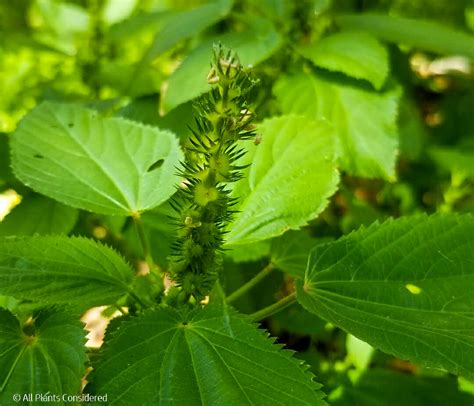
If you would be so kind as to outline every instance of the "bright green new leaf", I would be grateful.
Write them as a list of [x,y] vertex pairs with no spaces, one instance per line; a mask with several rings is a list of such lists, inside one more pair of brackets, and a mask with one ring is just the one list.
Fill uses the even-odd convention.
[[456,378],[449,376],[440,377],[420,376],[380,369],[370,369],[361,376],[354,386],[345,385],[341,397],[332,401],[330,405],[337,406],[401,406],[422,406],[426,405],[435,406],[472,406],[473,398],[470,394],[460,392],[457,386]]
[[326,207],[329,197],[335,192],[339,178],[335,163],[334,138],[332,128],[323,121],[312,121],[303,116],[289,115],[266,120],[258,127],[262,140],[259,146],[253,145],[253,149],[245,158],[251,165],[247,177],[238,182],[234,194],[240,201],[234,222],[230,226],[226,244],[244,244],[266,239],[280,235],[290,229],[298,229],[314,218]]
[[298,301],[308,310],[322,317],[375,347],[398,357],[470,377],[474,376],[474,279],[474,216],[439,215],[429,216],[421,215],[373,225],[348,235],[335,242],[319,246],[312,252],[304,280],[296,283]]
[[34,322],[23,331],[18,320],[8,311],[0,309],[0,404],[6,406],[17,404],[26,405],[35,405],[43,403],[37,400],[31,402],[22,397],[18,400],[13,396],[31,394],[34,398],[38,394],[59,396],[59,400],[53,404],[62,405],[71,404],[62,400],[63,395],[79,395],[81,390],[81,380],[85,374],[85,332],[80,322],[67,313],[54,310],[43,310],[34,318]]
[[274,91],[284,112],[289,113],[304,114],[313,119],[320,118],[326,119],[333,124],[337,135],[339,147],[339,159],[341,167],[351,174],[370,178],[381,177],[391,180],[395,179],[395,162],[397,154],[398,142],[396,119],[398,102],[400,94],[399,88],[382,93],[377,93],[347,84],[338,83],[329,81],[319,76],[304,73],[300,73],[295,75],[284,77],[276,83]]
[[235,312],[225,307],[212,305],[185,315],[171,309],[161,309],[140,317],[123,322],[112,334],[106,343],[102,358],[90,378],[90,392],[98,394],[107,394],[110,406],[135,404],[212,405],[265,405],[284,404],[316,406],[325,404],[322,392],[317,390],[322,386],[312,381],[312,377],[290,353],[285,351]]
[[168,87],[163,100],[163,109],[167,111],[210,90],[211,86],[207,83],[207,78],[209,71],[209,62],[212,58],[214,44],[220,43],[236,52],[242,64],[248,67],[253,66],[266,59],[281,45],[281,38],[273,27],[266,21],[258,21],[256,26],[247,31],[239,32],[234,32],[215,37],[203,42],[199,47],[189,53],[189,55],[170,77],[168,83]]
[[13,296],[19,299],[24,299],[49,303],[62,303],[89,306],[113,303],[119,298],[128,292],[133,276],[133,272],[126,262],[112,249],[89,239],[75,237],[71,238],[63,236],[39,236],[37,237],[9,238],[0,239],[0,294]]
[[389,70],[389,63],[387,50],[379,41],[367,33],[357,32],[342,32],[330,35],[312,44],[299,48],[299,51],[316,65],[329,70],[341,72],[349,76],[359,79],[367,80],[378,90],[382,87],[387,77]]
[[0,237],[7,236],[16,236],[40,234],[67,234],[72,230],[78,218],[78,212],[77,210],[40,195],[31,195],[22,200],[21,204],[14,208],[0,223]]
[[130,215],[153,208],[164,202],[174,193],[177,182],[176,168],[182,156],[177,139],[172,133],[125,120],[121,118],[101,118],[96,112],[73,105],[45,102],[30,112],[20,124],[11,141],[12,161],[15,174],[22,182],[41,193],[71,206],[105,214]]
[[452,28],[445,24],[438,22],[425,20],[404,18],[400,17],[378,14],[365,14],[347,15],[336,17],[336,23],[345,29],[352,30],[359,30],[367,32],[382,40],[404,45],[410,45],[420,49],[447,55],[464,55],[474,60],[474,36],[466,32]]

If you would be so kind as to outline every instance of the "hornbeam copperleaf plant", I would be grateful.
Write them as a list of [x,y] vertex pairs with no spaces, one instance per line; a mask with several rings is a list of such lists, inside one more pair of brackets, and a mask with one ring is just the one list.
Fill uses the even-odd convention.
[[0,344],[0,406],[53,404],[188,405],[463,405],[474,405],[474,247],[473,58],[473,8],[466,2],[412,0],[338,2],[334,1],[194,0],[173,2],[24,0],[0,3],[0,89]]

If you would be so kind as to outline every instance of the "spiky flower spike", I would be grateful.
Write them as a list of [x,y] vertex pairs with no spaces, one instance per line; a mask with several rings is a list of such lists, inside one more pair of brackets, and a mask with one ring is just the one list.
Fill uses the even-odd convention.
[[173,247],[171,275],[181,289],[180,301],[187,302],[192,298],[198,301],[208,294],[216,279],[220,264],[220,253],[226,226],[232,218],[233,210],[236,200],[231,197],[228,184],[240,180],[243,167],[236,165],[236,161],[246,153],[238,144],[238,141],[251,139],[255,136],[254,127],[252,123],[253,115],[249,107],[249,97],[255,81],[243,68],[235,54],[218,46],[214,48],[214,58],[207,80],[212,86],[211,91],[198,99],[194,106],[195,114],[195,126],[186,146],[187,158],[182,164],[181,175],[184,179],[183,184],[174,197],[172,204],[177,213],[178,237]]

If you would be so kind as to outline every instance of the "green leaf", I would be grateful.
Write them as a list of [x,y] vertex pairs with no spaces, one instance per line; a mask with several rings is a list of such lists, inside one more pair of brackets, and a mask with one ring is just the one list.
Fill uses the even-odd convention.
[[[251,289],[244,293],[231,304],[240,312],[248,314],[255,312],[274,303],[278,299],[277,295],[284,283],[284,275],[280,272],[270,272]],[[254,277],[266,266],[267,260],[252,262],[237,263],[224,260],[223,269],[219,276],[219,281],[221,286],[224,290],[226,297],[230,295]]]
[[344,387],[344,391],[342,397],[330,403],[334,406],[401,406],[420,406],[424,405],[439,406],[455,405],[460,406],[472,406],[473,398],[470,394],[460,392],[457,387],[456,379],[452,377],[440,377],[416,376],[380,369],[372,369],[363,374],[354,387],[348,386]]
[[329,81],[319,76],[304,73],[300,73],[295,75],[284,77],[276,83],[274,91],[284,112],[289,113],[304,114],[313,119],[326,119],[333,124],[337,135],[339,152],[339,159],[341,167],[353,175],[372,178],[379,177],[395,180],[395,162],[397,154],[398,140],[396,123],[397,107],[400,94],[399,88],[380,93],[366,90],[360,87]]
[[426,141],[428,137],[426,125],[423,120],[420,108],[412,98],[405,96],[400,100],[399,107],[400,107],[399,112],[398,121],[400,145],[400,154],[405,158],[411,161],[419,160],[425,150]]
[[333,71],[337,71],[358,79],[363,79],[369,82],[378,90],[382,87],[387,77],[389,70],[389,63],[387,50],[379,41],[367,33],[355,32],[339,32],[331,35],[309,45],[299,48],[300,52],[317,66]]
[[234,194],[241,202],[227,237],[227,244],[244,244],[266,239],[280,235],[289,229],[296,229],[302,227],[310,220],[315,218],[327,205],[329,197],[335,192],[339,178],[336,168],[332,128],[322,121],[315,122],[302,116],[289,115],[266,120],[258,127],[262,140],[259,146],[253,145],[253,150],[245,158],[251,165],[247,177],[239,182]]
[[49,303],[63,303],[89,306],[113,303],[119,298],[128,292],[133,276],[133,272],[124,260],[112,249],[89,239],[75,237],[71,238],[63,236],[42,236],[40,237],[6,238],[0,239],[0,294],[13,296],[19,299],[24,299]]
[[346,351],[347,353],[345,361],[346,364],[351,364],[358,370],[366,370],[370,363],[374,353],[374,348],[370,345],[354,336],[350,334],[346,335]]
[[296,303],[281,311],[273,315],[270,320],[272,331],[286,331],[294,334],[303,336],[310,335],[317,335],[319,341],[321,340],[325,331],[326,322],[303,308],[297,303]]
[[34,319],[34,325],[28,328],[35,331],[30,336],[23,332],[19,322],[10,312],[0,309],[0,404],[7,406],[16,404],[27,405],[35,405],[41,403],[37,401],[30,402],[25,399],[14,401],[13,395],[40,394],[59,396],[59,401],[53,403],[60,405],[70,404],[61,399],[62,395],[79,395],[81,390],[81,380],[85,374],[85,332],[80,322],[76,320],[66,313],[55,310],[43,310]]
[[0,187],[5,182],[11,179],[12,176],[9,163],[10,161],[8,149],[8,144],[9,140],[7,135],[0,133]]
[[466,32],[452,28],[444,24],[432,21],[399,17],[379,14],[365,14],[347,15],[342,15],[336,18],[336,23],[344,29],[365,31],[382,40],[399,44],[412,46],[416,48],[441,54],[452,55],[458,54],[474,59],[474,36]]
[[[98,116],[96,112],[78,106],[45,102],[30,112],[20,124],[11,141],[13,169],[16,175],[21,181],[40,193],[74,207],[105,214],[130,215],[156,207],[168,199],[175,191],[175,186],[178,181],[175,169],[182,156],[177,139],[172,133],[125,120],[121,118],[105,118]],[[155,168],[157,161],[162,164]]]
[[4,220],[0,222],[0,237],[7,236],[16,236],[40,234],[58,234],[62,233],[67,234],[72,230],[78,218],[78,210],[63,205],[55,201],[45,197],[37,195],[27,196],[27,197],[6,216]]
[[201,31],[222,19],[228,14],[233,4],[233,0],[216,0],[190,10],[186,10],[169,16],[165,19],[165,23],[162,28],[156,34],[153,42],[141,61],[139,67],[149,63],[158,56],[182,40],[196,35]]
[[273,26],[266,21],[258,21],[255,26],[246,31],[240,32],[233,32],[214,37],[204,42],[190,53],[183,62],[170,77],[168,81],[168,87],[163,99],[163,110],[168,111],[183,103],[188,101],[212,89],[206,80],[209,72],[209,61],[212,60],[213,52],[213,45],[217,43],[221,43],[225,46],[233,49],[237,54],[243,66],[253,66],[261,62],[271,56],[281,44],[281,38]]
[[225,252],[226,256],[236,263],[257,261],[262,258],[268,256],[270,252],[271,240],[261,240],[263,241],[254,242],[250,244],[236,245],[235,246],[227,247]]
[[363,228],[335,242],[317,247],[312,252],[304,280],[296,283],[298,300],[306,309],[338,326],[373,346],[398,357],[470,377],[474,376],[474,253],[474,216],[441,215],[429,216],[420,215],[386,222],[380,225],[375,223],[367,229]]
[[181,314],[174,310],[163,308],[143,316],[123,322],[106,343],[102,358],[92,374],[90,392],[100,394],[108,394],[109,405],[151,404],[200,405],[274,405],[277,398],[280,404],[309,405],[324,405],[323,394],[319,391],[320,385],[312,381],[312,377],[289,352],[282,350],[235,311],[219,306],[210,305],[186,315]]
[[2,308],[10,310],[14,309],[19,302],[18,300],[10,296],[0,296],[0,308]]
[[[109,86],[117,90],[122,94],[135,98],[144,95],[158,93],[163,79],[163,76],[159,70],[153,67],[147,66],[140,70],[140,74],[136,76],[136,67],[127,63],[114,61],[106,61],[101,64],[100,69],[95,74],[94,79],[104,87]],[[133,86],[130,78],[133,78]]]
[[134,89],[138,83],[143,82],[142,75],[146,73],[150,63],[156,58],[180,42],[187,38],[196,37],[200,32],[218,22],[228,15],[233,5],[233,0],[215,0],[189,10],[184,10],[179,12],[167,11],[136,15],[120,24],[112,30],[112,38],[116,41],[121,41],[129,39],[130,35],[149,27],[154,28],[156,32],[153,41],[133,70],[132,74],[125,75],[130,84],[126,87],[128,92],[132,91],[136,94]]
[[474,148],[466,146],[453,148],[434,146],[429,149],[429,154],[435,161],[437,165],[448,171],[458,172],[469,178],[474,179]]
[[159,103],[157,95],[136,99],[119,111],[119,115],[132,120],[141,122],[150,125],[160,127],[158,128],[168,130],[175,134],[182,140],[190,134],[189,127],[195,124],[193,113],[192,102],[181,104],[162,117],[159,113]]
[[282,236],[273,240],[272,239],[271,252],[271,261],[277,269],[288,273],[294,277],[303,279],[304,277],[310,252],[315,246],[328,242],[324,239],[318,239],[311,237],[306,231],[289,231]]

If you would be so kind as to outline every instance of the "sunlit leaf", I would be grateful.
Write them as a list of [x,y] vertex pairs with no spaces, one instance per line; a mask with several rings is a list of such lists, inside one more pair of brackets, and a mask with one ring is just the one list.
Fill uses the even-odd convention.
[[280,235],[289,229],[298,229],[317,216],[326,206],[329,198],[335,191],[339,178],[335,165],[334,140],[332,129],[323,121],[315,122],[301,116],[289,115],[266,120],[258,127],[262,140],[259,146],[253,145],[253,149],[246,158],[251,165],[247,177],[238,183],[235,194],[240,201],[234,223],[230,224],[227,244],[243,244],[266,239]]
[[282,108],[285,113],[305,114],[312,119],[326,119],[333,125],[338,139],[339,161],[342,168],[351,174],[371,178],[380,177],[392,180],[395,178],[395,162],[398,146],[398,137],[396,123],[398,101],[400,94],[399,89],[394,89],[381,93],[370,91],[361,87],[330,81],[314,74],[300,73],[295,75],[285,77],[277,82],[274,90]]
[[[27,115],[12,138],[12,162],[15,174],[22,182],[41,193],[71,206],[106,214],[130,215],[156,207],[165,201],[174,193],[177,182],[176,167],[182,156],[177,139],[172,133],[125,120],[120,118],[101,118],[96,112],[73,105],[47,103],[42,104]],[[159,161],[163,163],[159,167],[152,166]]]
[[388,53],[384,46],[375,38],[365,33],[355,32],[342,32],[330,35],[309,45],[299,48],[300,52],[309,59],[316,65],[323,68],[344,73],[352,77],[369,81],[376,89],[380,89],[385,82],[389,69]]

